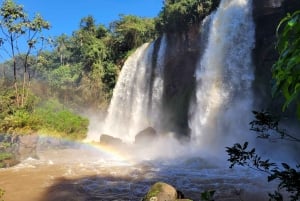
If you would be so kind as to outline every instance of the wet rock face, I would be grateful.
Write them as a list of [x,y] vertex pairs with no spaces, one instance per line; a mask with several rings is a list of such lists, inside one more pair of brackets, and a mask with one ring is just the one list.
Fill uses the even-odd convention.
[[190,28],[189,32],[182,34],[177,33],[167,34],[167,49],[165,58],[164,79],[163,104],[164,112],[169,115],[164,116],[163,125],[167,125],[166,130],[181,133],[188,133],[188,111],[190,100],[195,88],[195,79],[194,74],[200,54],[200,50],[203,49],[200,40],[200,25]]
[[255,75],[256,79],[254,83],[254,90],[257,97],[260,97],[255,104],[257,108],[265,108],[271,105],[271,101],[271,83],[270,81],[272,77],[271,72],[272,65],[275,63],[278,58],[278,54],[275,48],[276,42],[276,29],[280,21],[288,12],[292,12],[296,10],[300,9],[300,0],[253,0],[253,17],[255,22],[256,28],[256,44],[255,48],[253,52],[253,56],[255,68]]

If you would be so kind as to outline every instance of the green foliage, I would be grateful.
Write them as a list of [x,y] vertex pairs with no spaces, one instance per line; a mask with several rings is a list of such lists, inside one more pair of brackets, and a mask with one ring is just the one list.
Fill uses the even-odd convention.
[[62,137],[73,139],[82,139],[86,136],[88,124],[88,120],[75,114],[67,109],[57,101],[53,100],[49,100],[49,101],[40,107],[36,109],[36,110],[33,114],[36,118],[40,120],[39,132]]
[[0,90],[0,132],[14,133],[21,131],[25,134],[35,132],[39,123],[40,122],[31,115],[34,109],[34,105],[38,102],[38,98],[29,92],[28,93],[28,97],[22,108],[15,104],[15,94],[13,90],[5,87],[5,84],[3,89]]
[[83,107],[105,110],[110,100],[121,66],[125,60],[132,52],[137,47],[143,43],[151,40],[155,37],[154,20],[130,15],[126,16],[122,15],[119,20],[114,21],[109,29],[102,25],[97,25],[93,17],[88,16],[81,19],[79,29],[73,32],[72,36],[61,35],[53,40],[54,48],[52,52],[43,52],[39,55],[35,64],[31,65],[31,68],[34,73],[36,79],[44,80],[50,88],[48,92],[50,96],[59,98],[64,103],[78,108]]
[[109,97],[112,96],[112,93],[115,85],[117,81],[117,77],[118,73],[119,70],[115,64],[111,63],[105,63],[104,67],[104,71],[102,76],[101,79],[105,86],[105,90],[108,94]]
[[214,201],[214,197],[215,191],[214,190],[210,190],[208,191],[202,192],[201,195],[201,200],[204,201]]
[[[292,168],[288,165],[286,163],[282,163],[280,167],[275,163],[269,161],[268,159],[266,160],[261,159],[261,157],[255,153],[255,149],[248,150],[248,143],[246,142],[242,145],[237,143],[232,147],[227,147],[227,150],[226,150],[230,157],[228,160],[231,163],[230,168],[234,167],[236,165],[244,166],[264,172],[268,174],[268,182],[275,180],[279,181],[278,188],[279,190],[282,189],[286,190],[289,194],[289,198],[293,201],[299,200],[300,196],[300,165],[296,166],[296,169]],[[282,201],[283,197],[279,191],[275,191],[273,194],[269,194],[270,200]]]
[[11,90],[7,90],[3,87],[5,87],[5,85],[2,85],[0,89],[0,119],[2,120],[4,117],[13,113],[15,109],[14,104],[14,96],[15,96],[13,91]]
[[4,197],[3,199],[5,192],[5,191],[0,188],[0,201],[4,201]]
[[209,14],[212,10],[216,8],[219,3],[219,0],[171,0],[169,1],[165,1],[165,4],[156,21],[156,28],[160,33],[165,32],[169,33],[176,32],[183,32],[187,31],[192,25],[199,24],[203,18]]
[[79,78],[79,71],[78,66],[71,66],[63,65],[65,66],[60,66],[57,68],[53,70],[48,73],[48,79],[50,87],[57,88],[65,88],[69,86],[72,86],[72,84],[76,83]]
[[14,156],[10,153],[5,152],[3,153],[4,152],[0,153],[0,161],[9,159],[13,157]]
[[86,136],[88,124],[88,120],[72,112],[66,108],[56,100],[50,100],[44,104],[37,105],[40,100],[35,95],[31,94],[22,108],[18,107],[14,104],[14,95],[13,90],[6,89],[2,89],[0,92],[0,132],[7,133],[16,134],[25,134],[40,133],[42,132],[49,135],[53,135],[58,136],[75,139],[82,139]]
[[4,0],[1,6],[0,11],[0,26],[2,30],[3,34],[0,40],[4,43],[7,42],[11,45],[13,45],[16,49],[18,44],[17,40],[21,42],[20,37],[24,36],[27,40],[25,41],[30,49],[34,47],[37,42],[37,34],[44,29],[50,29],[50,24],[42,18],[40,14],[36,14],[33,19],[30,19],[27,14],[24,10],[22,5],[18,5],[12,0]]
[[144,43],[154,39],[156,35],[154,20],[149,18],[141,18],[136,16],[130,15],[120,15],[120,20],[115,21],[111,23],[110,27],[113,33],[112,43],[114,54],[114,56],[120,58],[118,57],[123,56],[130,50],[138,47]]
[[1,121],[0,126],[0,130],[3,132],[10,133],[15,134],[13,133],[26,134],[30,134],[36,132],[38,129],[38,125],[40,125],[40,120],[31,115],[32,114],[25,110],[21,109],[18,110],[17,110],[11,115],[7,116]]
[[[244,166],[267,173],[268,175],[268,181],[270,182],[274,180],[279,181],[278,188],[279,190],[282,189],[286,190],[289,194],[291,201],[297,201],[300,197],[300,165],[296,166],[296,168],[291,168],[287,163],[282,163],[281,166],[273,162],[268,159],[264,160],[257,154],[255,148],[248,150],[248,142],[246,142],[242,145],[237,143],[230,147],[226,147],[229,157],[228,161],[231,163],[230,168],[232,168],[237,165]],[[255,120],[250,123],[251,127],[251,130],[256,132],[257,137],[265,139],[272,139],[272,141],[280,139],[285,140],[291,141],[295,143],[300,143],[300,139],[288,133],[283,129],[278,126],[279,122],[278,118],[274,118],[270,113],[262,111],[264,112],[253,112],[255,116]],[[270,200],[282,201],[283,197],[279,191],[275,191],[273,194],[269,194]]]
[[285,98],[285,102],[283,106],[283,111],[294,101],[297,105],[297,114],[300,119],[300,48],[300,11],[296,11],[296,12],[292,14],[288,14],[285,18],[283,18],[278,26],[277,31],[278,42],[277,45],[277,49],[280,55],[278,61],[274,64],[273,69],[273,77],[275,80],[273,91],[274,96],[275,94],[282,93]]
[[[41,36],[42,30],[50,28],[50,24],[41,17],[41,15],[37,14],[31,19],[24,10],[22,6],[17,4],[12,0],[4,0],[1,6],[0,11],[0,26],[2,34],[0,36],[1,45],[4,50],[2,52],[7,54],[11,59],[12,63],[15,93],[15,104],[19,107],[23,107],[25,102],[26,102],[28,90],[29,85],[30,75],[28,70],[32,53],[32,51],[37,50],[41,48],[45,38]],[[21,86],[22,87],[18,86],[17,65],[17,58],[22,56],[23,63],[22,66],[23,68]],[[21,49],[26,53],[21,53],[19,46],[20,44],[24,44],[25,49]],[[41,42],[42,44],[38,44]]]
[[[0,154],[0,168],[4,168],[7,167],[7,161],[13,159],[13,157],[14,157],[12,153],[4,152],[1,151]],[[0,190],[0,199],[1,197],[1,188]]]

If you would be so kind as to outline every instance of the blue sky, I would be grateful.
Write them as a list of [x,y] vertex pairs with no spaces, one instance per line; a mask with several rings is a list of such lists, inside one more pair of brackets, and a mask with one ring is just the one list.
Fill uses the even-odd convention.
[[25,11],[29,13],[32,17],[34,13],[40,13],[45,20],[49,21],[51,25],[51,30],[45,35],[53,36],[57,36],[63,34],[71,35],[73,31],[77,30],[79,26],[80,19],[89,15],[94,16],[97,24],[103,24],[107,26],[113,21],[119,19],[119,14],[131,14],[136,15],[142,17],[154,17],[158,14],[161,9],[163,4],[163,0],[15,0],[16,3],[24,5]]

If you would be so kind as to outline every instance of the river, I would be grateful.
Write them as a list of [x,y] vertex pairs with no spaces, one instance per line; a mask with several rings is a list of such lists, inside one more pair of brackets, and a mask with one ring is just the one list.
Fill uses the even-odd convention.
[[243,169],[229,169],[228,164],[216,165],[200,157],[190,157],[180,156],[176,158],[154,159],[136,160],[126,156],[134,155],[132,149],[125,154],[121,149],[119,153],[110,149],[97,146],[85,145],[79,147],[53,150],[38,151],[38,159],[29,158],[18,165],[14,167],[0,170],[0,187],[5,190],[4,201],[95,201],[101,200],[108,201],[112,200],[131,201],[136,201],[141,200],[152,184],[158,181],[164,181],[174,186],[181,191],[188,198],[195,200],[200,200],[200,193],[206,190],[216,190],[216,200],[236,201],[241,200],[267,200],[267,191],[271,192],[271,186],[266,183],[266,176],[254,171]]

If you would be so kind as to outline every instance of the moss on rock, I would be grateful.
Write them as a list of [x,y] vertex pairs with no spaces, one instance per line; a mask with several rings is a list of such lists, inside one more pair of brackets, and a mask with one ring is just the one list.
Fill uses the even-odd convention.
[[162,182],[158,182],[151,186],[151,187],[146,195],[143,199],[143,201],[176,201],[178,197],[177,198],[177,193],[176,189],[172,186],[166,183]]

